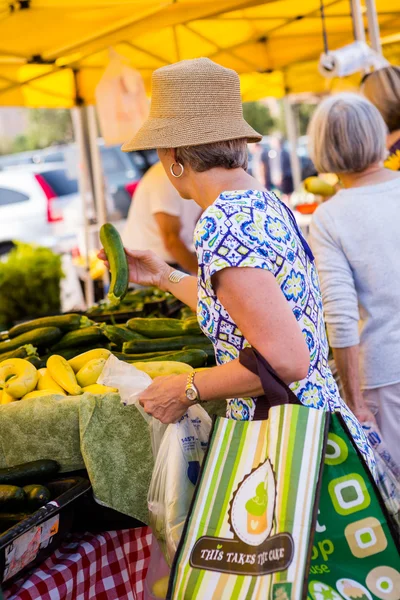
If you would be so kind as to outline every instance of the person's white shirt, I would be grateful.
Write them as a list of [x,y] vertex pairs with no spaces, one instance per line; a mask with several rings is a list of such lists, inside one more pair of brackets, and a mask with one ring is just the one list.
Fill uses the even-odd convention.
[[151,250],[168,263],[176,263],[175,259],[165,248],[158,225],[154,217],[156,213],[163,213],[180,218],[181,224],[180,238],[189,250],[194,250],[193,241],[194,228],[200,215],[200,207],[192,200],[182,199],[167,177],[162,165],[159,161],[147,171],[136,189],[128,215],[126,224],[122,234],[123,243],[127,248],[139,250]]

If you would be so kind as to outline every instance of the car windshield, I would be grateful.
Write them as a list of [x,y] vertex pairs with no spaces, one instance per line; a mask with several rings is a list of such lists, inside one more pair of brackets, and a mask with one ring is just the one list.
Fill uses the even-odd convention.
[[57,197],[78,193],[78,183],[76,179],[69,178],[66,170],[60,169],[39,173],[46,181],[50,185]]

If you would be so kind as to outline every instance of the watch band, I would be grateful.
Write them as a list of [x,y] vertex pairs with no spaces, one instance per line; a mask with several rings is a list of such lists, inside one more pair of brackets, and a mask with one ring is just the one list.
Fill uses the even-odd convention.
[[169,274],[168,279],[171,283],[179,283],[183,278],[188,276],[188,274],[180,271],[178,270],[174,270]]
[[[198,390],[194,383],[194,379],[196,372],[194,369],[191,373],[189,373],[185,390],[186,399],[193,405],[199,403],[201,403],[200,395]],[[189,396],[193,396],[192,398]]]

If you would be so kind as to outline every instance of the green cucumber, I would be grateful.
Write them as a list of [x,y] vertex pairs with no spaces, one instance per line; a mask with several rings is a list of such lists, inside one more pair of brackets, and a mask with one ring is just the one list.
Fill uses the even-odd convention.
[[6,507],[9,508],[16,508],[24,502],[25,498],[25,494],[23,489],[15,485],[8,484],[0,485],[0,508]]
[[41,485],[37,484],[29,484],[31,485],[24,486],[23,490],[25,494],[26,501],[29,509],[33,511],[37,510],[51,500],[51,494],[49,490],[45,487]]
[[133,340],[123,344],[123,352],[129,354],[137,354],[153,352],[181,350],[184,346],[201,345],[205,343],[204,340],[209,343],[208,339],[204,336],[188,336],[181,336],[166,338],[142,340]]
[[26,344],[12,351],[0,354],[0,362],[7,360],[11,358],[25,358],[32,357],[36,356],[36,348],[30,344]]
[[15,525],[29,517],[31,517],[29,513],[22,512],[14,513],[8,513],[0,512],[0,533],[4,532]]
[[6,341],[0,342],[0,353],[7,352],[19,348],[19,347],[27,344],[31,344],[38,347],[49,347],[56,343],[62,336],[62,333],[60,329],[55,327],[44,327],[29,331],[14,338]]
[[108,298],[112,305],[118,305],[128,291],[129,281],[129,267],[123,244],[120,236],[115,227],[109,223],[105,223],[100,230],[100,239],[105,251],[110,268],[111,276],[111,281],[108,293]]
[[127,322],[127,326],[133,331],[149,338],[155,339],[171,337],[176,337],[184,334],[184,324],[180,319],[160,318],[132,318]]
[[162,357],[166,355],[172,353],[169,351],[161,351],[157,352],[154,352],[138,354],[128,354],[121,352],[112,352],[117,358],[126,362],[143,362],[153,358],[158,358],[158,360],[162,360]]
[[54,477],[58,472],[60,468],[59,464],[55,461],[50,459],[42,459],[6,468],[0,469],[0,484],[5,485],[23,485],[35,482],[39,482],[48,480]]
[[208,357],[206,351],[202,349],[186,349],[188,350],[168,353],[161,357],[152,358],[142,362],[169,361],[173,361],[185,363],[195,368],[199,368],[205,366],[207,362]]
[[208,359],[208,363],[209,365],[211,360],[215,362],[215,351],[213,346],[210,342],[210,345],[187,346],[183,348],[183,351],[190,351],[196,349],[200,349],[205,352],[206,352]]
[[92,326],[86,328],[68,332],[62,338],[58,343],[51,348],[53,353],[59,350],[82,346],[95,345],[107,340],[102,330],[97,326]]
[[189,318],[184,320],[183,323],[183,334],[186,335],[196,335],[196,334],[200,335],[202,332],[200,326],[198,322],[197,317],[191,317]]
[[26,360],[32,364],[37,369],[43,368],[47,365],[46,364],[40,357],[36,356],[31,356],[24,359]]
[[105,335],[108,339],[110,341],[121,347],[124,342],[130,341],[134,339],[146,339],[143,335],[130,330],[128,327],[116,325],[110,325],[102,324],[101,329]]
[[76,314],[67,314],[63,315],[53,316],[40,318],[22,323],[13,327],[9,331],[9,337],[12,338],[32,330],[44,327],[56,327],[63,331],[69,331],[78,329],[82,327],[87,327],[92,323],[87,317]]

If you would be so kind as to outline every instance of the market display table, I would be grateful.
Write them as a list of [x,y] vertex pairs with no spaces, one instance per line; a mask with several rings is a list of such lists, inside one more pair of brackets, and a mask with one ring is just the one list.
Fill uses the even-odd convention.
[[88,533],[72,535],[39,567],[9,586],[4,585],[3,594],[6,600],[143,600],[144,581],[149,561],[152,536],[149,527],[105,532],[97,535]]

